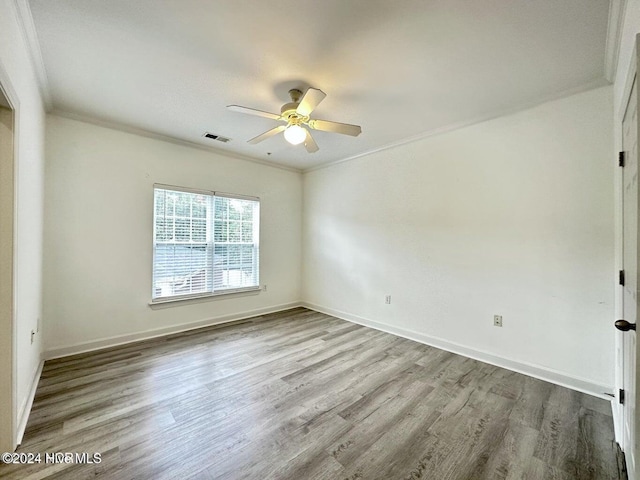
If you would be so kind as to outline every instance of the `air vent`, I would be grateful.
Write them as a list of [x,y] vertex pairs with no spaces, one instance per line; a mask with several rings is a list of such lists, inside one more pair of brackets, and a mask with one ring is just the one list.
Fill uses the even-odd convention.
[[213,133],[205,132],[203,136],[207,138],[225,143],[229,142],[232,139],[225,137],[221,136]]

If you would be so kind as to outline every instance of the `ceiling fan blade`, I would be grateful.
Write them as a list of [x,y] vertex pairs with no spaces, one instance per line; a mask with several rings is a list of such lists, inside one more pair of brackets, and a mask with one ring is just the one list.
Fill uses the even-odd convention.
[[308,153],[313,153],[319,150],[319,148],[309,131],[309,130],[304,129],[306,130],[306,138],[304,142],[304,145]]
[[311,120],[307,124],[312,128],[318,130],[330,132],[343,134],[353,136],[358,136],[362,131],[361,127],[357,125],[347,124],[337,122],[322,120]]
[[228,105],[227,107],[228,109],[236,112],[254,115],[272,119],[275,120],[280,120],[281,116],[280,115],[267,112],[237,105]]
[[303,116],[308,116],[327,95],[319,89],[312,88],[308,88],[303,97],[302,97],[296,110],[296,114]]
[[285,130],[286,129],[286,125],[280,125],[260,135],[249,140],[248,139],[248,143],[252,144],[256,144],[260,142]]

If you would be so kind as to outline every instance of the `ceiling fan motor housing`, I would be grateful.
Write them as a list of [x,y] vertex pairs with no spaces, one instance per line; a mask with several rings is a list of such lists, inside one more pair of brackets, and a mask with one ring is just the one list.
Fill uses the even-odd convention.
[[289,124],[296,124],[305,123],[308,119],[303,116],[296,113],[300,100],[302,96],[302,92],[297,89],[292,89],[288,91],[292,101],[292,102],[284,104],[281,108],[281,113],[282,119],[288,121]]
[[281,109],[281,113],[282,117],[286,118],[294,114],[299,104],[298,102],[293,102],[291,103],[287,103],[283,105]]

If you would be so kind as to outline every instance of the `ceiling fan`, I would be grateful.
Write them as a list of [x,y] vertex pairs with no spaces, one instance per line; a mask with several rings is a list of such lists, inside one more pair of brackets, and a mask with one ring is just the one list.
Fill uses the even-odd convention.
[[226,107],[233,111],[269,118],[287,123],[284,125],[280,125],[248,141],[251,144],[256,144],[283,131],[285,139],[292,145],[303,143],[309,154],[320,150],[307,127],[317,130],[354,136],[358,136],[361,132],[360,126],[310,118],[310,114],[327,95],[321,90],[309,87],[304,94],[298,89],[288,90],[292,101],[282,106],[280,115],[237,105],[230,105]]

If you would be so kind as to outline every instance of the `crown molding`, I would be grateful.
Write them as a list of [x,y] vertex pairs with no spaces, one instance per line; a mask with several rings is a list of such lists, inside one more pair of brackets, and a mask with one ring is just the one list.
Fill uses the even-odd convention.
[[416,135],[391,143],[348,157],[319,165],[302,170],[302,174],[330,167],[343,163],[348,162],[380,152],[416,142],[435,136],[447,133],[502,117],[515,114],[547,103],[565,98],[594,89],[604,87],[609,85],[605,78],[599,78],[587,83],[563,91],[555,94],[544,96],[533,101],[520,104],[511,108],[487,113],[487,114],[469,120],[454,123],[426,131]]
[[31,62],[35,72],[38,86],[46,111],[51,111],[53,107],[52,98],[47,75],[36,30],[28,0],[13,0],[18,18],[18,23],[29,52]]
[[627,4],[627,0],[610,0],[606,43],[605,50],[605,78],[610,82],[614,82],[616,74],[623,27]]
[[178,138],[123,124],[63,110],[53,109],[49,114],[94,125],[135,135],[204,151],[235,159],[246,161],[260,165],[301,174],[302,170],[284,165],[273,163],[232,152]]

